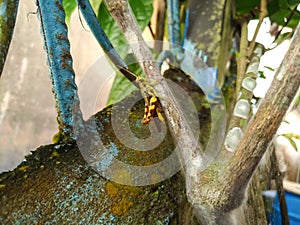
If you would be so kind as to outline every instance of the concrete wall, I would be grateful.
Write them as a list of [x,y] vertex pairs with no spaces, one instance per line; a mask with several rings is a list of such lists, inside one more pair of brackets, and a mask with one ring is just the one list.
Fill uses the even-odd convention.
[[[19,10],[13,40],[11,44],[5,67],[0,82],[0,172],[11,169],[18,165],[30,151],[43,144],[51,143],[52,136],[57,132],[56,114],[49,76],[45,54],[43,50],[43,42],[40,33],[40,25],[37,16],[29,13],[37,11],[33,0],[31,1],[20,1]],[[72,17],[70,25],[70,36],[72,52],[77,81],[88,71],[97,74],[95,61],[103,55],[97,43],[90,32],[85,30],[81,25],[76,9],[76,13]],[[98,77],[98,81],[92,80],[93,83],[102,82]],[[89,68],[92,64],[94,68],[93,72]],[[84,27],[88,30],[88,26]]]

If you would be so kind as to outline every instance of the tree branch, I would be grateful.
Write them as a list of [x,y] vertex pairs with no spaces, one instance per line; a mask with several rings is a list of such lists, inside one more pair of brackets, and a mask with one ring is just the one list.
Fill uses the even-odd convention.
[[267,0],[261,0],[260,8],[259,19],[258,25],[256,27],[254,35],[250,43],[248,50],[248,55],[249,57],[252,53],[254,49],[256,41],[256,38],[258,34],[260,28],[264,18],[268,15],[267,4]]
[[183,112],[176,100],[168,85],[161,75],[159,70],[151,54],[142,37],[142,35],[138,27],[127,1],[121,0],[105,0],[106,3],[110,12],[117,22],[129,43],[134,43],[138,42],[138,47],[131,48],[134,53],[145,73],[149,81],[157,84],[154,86],[160,98],[170,129],[173,138],[177,144],[179,151],[179,156],[183,164],[189,163],[185,169],[186,183],[189,185],[198,181],[197,173],[205,166],[206,161],[203,160],[202,152],[187,121],[182,112]]
[[241,35],[240,48],[240,52],[237,61],[237,72],[236,91],[236,99],[240,91],[242,81],[244,78],[246,69],[248,62],[247,54],[248,40],[248,34],[247,21],[243,21],[241,25]]
[[273,151],[271,160],[273,161],[273,164],[275,168],[273,168],[274,172],[276,186],[277,190],[277,194],[279,201],[280,208],[281,218],[282,225],[289,225],[289,219],[287,205],[286,203],[285,192],[283,185],[283,181],[284,173],[280,171],[278,164],[278,161],[276,156],[275,151]]
[[226,167],[223,161],[217,162],[211,165],[202,173],[197,175],[203,179],[194,188],[192,205],[205,224],[232,224],[231,215],[231,211],[239,207],[243,202],[245,195],[245,191],[251,178],[256,168],[280,124],[299,88],[300,82],[299,69],[300,71],[300,25],[298,25],[290,46],[285,58],[277,72],[270,88],[266,96],[254,118],[243,137],[235,153]]
[[259,109],[255,115],[253,120],[240,143],[236,152],[222,176],[222,180],[228,184],[221,191],[222,194],[229,194],[229,203],[236,202],[236,196],[242,196],[255,169],[277,130],[281,122],[296,94],[299,88],[300,83],[300,79],[298,71],[300,70],[300,25],[298,25],[288,51],[283,62],[277,71],[275,77],[267,94]]

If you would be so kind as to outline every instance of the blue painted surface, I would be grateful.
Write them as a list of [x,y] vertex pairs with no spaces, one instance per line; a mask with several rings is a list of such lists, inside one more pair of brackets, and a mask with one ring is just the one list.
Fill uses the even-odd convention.
[[80,11],[81,11],[83,15],[93,34],[98,42],[101,46],[102,48],[107,54],[112,62],[116,65],[127,68],[127,66],[115,49],[102,28],[93,10],[89,1],[87,0],[80,0],[79,3]]
[[2,1],[0,4],[0,16],[4,16],[5,19],[7,19],[6,13],[7,11],[7,2],[6,1]]
[[[65,13],[62,4],[62,0],[38,0],[37,3],[39,15],[41,22],[41,32],[44,39],[45,49],[47,56],[47,61],[50,71],[50,76],[53,86],[53,90],[56,100],[56,107],[58,114],[58,120],[60,132],[62,132],[66,135],[74,138],[73,133],[73,105],[79,105],[79,99],[77,93],[77,87],[75,83],[75,74],[72,66],[73,62],[70,53],[70,44],[68,39],[67,28],[65,21]],[[82,118],[81,113],[78,109],[76,112],[80,118]]]
[[185,21],[184,34],[184,38],[183,36],[184,40],[187,39],[187,33],[189,26],[189,9],[186,9],[186,16]]
[[171,49],[176,47],[179,45],[180,41],[180,29],[179,10],[179,4],[178,0],[169,0],[167,1],[168,19],[168,30],[169,40],[171,47]]
[[[290,222],[290,225],[300,225],[300,195],[294,194],[289,192],[285,192],[286,201],[288,210],[288,214]],[[275,202],[273,206],[274,211],[274,215],[272,223],[274,225],[281,225],[281,217],[279,201],[277,196],[275,200]]]

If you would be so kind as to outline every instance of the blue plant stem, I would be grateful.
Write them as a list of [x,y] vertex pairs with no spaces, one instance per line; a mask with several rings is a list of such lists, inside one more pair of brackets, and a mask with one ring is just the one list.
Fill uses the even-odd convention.
[[[81,112],[79,108],[79,100],[77,92],[77,87],[75,83],[75,74],[72,65],[73,61],[70,52],[70,45],[67,33],[67,26],[65,22],[65,13],[62,4],[62,0],[37,0],[36,3],[38,7],[38,13],[41,24],[41,32],[44,39],[44,46],[47,56],[47,61],[53,86],[53,90],[56,101],[56,109],[58,114],[57,119],[59,127],[59,131],[63,136],[65,138],[70,138],[74,139],[73,128],[73,117],[75,112],[77,118],[83,121]],[[74,106],[77,110],[73,110]]]
[[180,30],[179,11],[179,4],[178,0],[169,0],[167,1],[168,19],[168,29],[169,41],[171,46],[171,50],[173,48],[179,47],[178,46],[180,42]]
[[98,42],[109,58],[117,67],[130,81],[133,81],[137,78],[129,73],[125,73],[127,71],[119,68],[128,68],[124,61],[123,60],[117,52],[108,38],[101,26],[95,14],[89,1],[87,0],[81,0],[79,1],[77,0],[80,10],[83,16],[90,28],[93,34]]
[[14,29],[16,18],[19,2],[19,0],[1,0],[0,3],[0,78],[4,67],[5,62],[8,51],[11,41]]

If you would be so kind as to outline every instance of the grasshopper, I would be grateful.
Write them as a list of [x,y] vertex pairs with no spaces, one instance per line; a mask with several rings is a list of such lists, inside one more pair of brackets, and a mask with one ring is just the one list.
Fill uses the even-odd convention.
[[155,90],[149,83],[147,79],[139,76],[135,74],[126,68],[120,67],[120,71],[122,72],[122,71],[130,74],[136,78],[135,81],[137,84],[144,99],[145,103],[145,110],[143,118],[141,122],[145,125],[149,123],[154,117],[158,117],[163,123],[165,121],[161,110],[159,99]]

